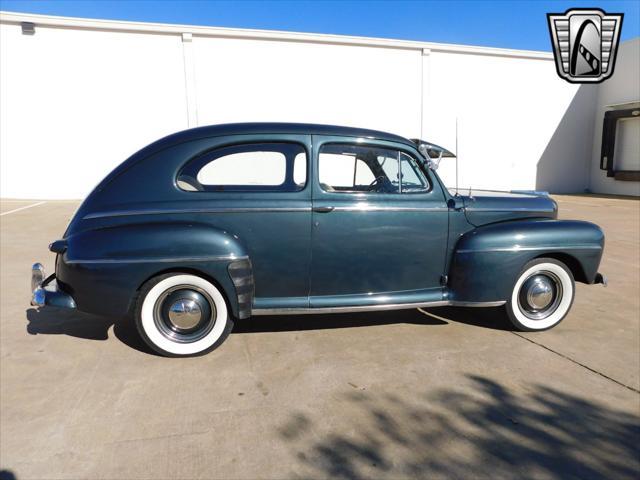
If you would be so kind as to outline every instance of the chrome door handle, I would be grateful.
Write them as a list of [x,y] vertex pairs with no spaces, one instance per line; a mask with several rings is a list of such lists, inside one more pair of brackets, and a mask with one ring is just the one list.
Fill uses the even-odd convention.
[[313,207],[313,212],[322,213],[327,213],[332,211],[336,208],[332,206],[319,206],[317,207]]

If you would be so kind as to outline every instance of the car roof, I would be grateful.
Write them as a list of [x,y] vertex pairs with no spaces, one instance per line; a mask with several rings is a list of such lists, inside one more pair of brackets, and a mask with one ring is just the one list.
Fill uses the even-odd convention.
[[176,144],[208,137],[251,134],[292,134],[363,137],[396,142],[415,146],[410,140],[401,136],[381,131],[367,129],[333,125],[298,123],[290,123],[256,122],[254,123],[234,123],[205,126],[190,129],[178,132],[163,138],[156,143],[162,144],[163,148]]
[[169,135],[150,144],[135,153],[118,166],[99,183],[95,190],[99,191],[103,189],[115,178],[145,158],[167,148],[187,142],[214,137],[234,135],[283,134],[318,135],[354,137],[362,137],[395,142],[411,146],[415,148],[415,144],[408,139],[391,133],[367,129],[330,125],[298,123],[280,123],[268,122],[262,123],[257,122],[253,123],[234,123],[205,126],[185,130]]

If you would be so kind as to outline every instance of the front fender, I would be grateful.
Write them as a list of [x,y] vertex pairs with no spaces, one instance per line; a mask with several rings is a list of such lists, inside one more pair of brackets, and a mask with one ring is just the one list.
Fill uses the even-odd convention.
[[[234,235],[211,226],[192,222],[155,222],[120,225],[83,231],[65,238],[63,246],[53,244],[59,253],[56,264],[56,275],[59,282],[74,298],[79,310],[104,315],[124,315],[130,311],[138,289],[148,279],[160,273],[172,271],[188,271],[209,278],[222,289],[235,316],[244,316],[247,309],[246,305],[239,306],[239,295],[230,272],[238,271],[249,276],[251,281],[243,278],[243,285],[249,284],[250,295],[241,298],[243,304],[247,302],[249,313],[253,292],[252,277],[246,248]],[[241,264],[242,270],[234,269]]]
[[572,271],[577,280],[591,284],[595,281],[604,246],[604,234],[598,226],[588,222],[564,220],[546,220],[542,219],[505,222],[479,227],[461,236],[454,251],[452,264],[449,274],[449,294],[454,301],[467,302],[481,302],[500,301],[508,299],[518,275],[525,264],[534,258],[547,256],[563,260]]

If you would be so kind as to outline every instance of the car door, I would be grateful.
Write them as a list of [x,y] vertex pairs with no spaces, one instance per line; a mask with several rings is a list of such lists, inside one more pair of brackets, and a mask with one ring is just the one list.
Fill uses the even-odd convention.
[[313,136],[314,158],[312,201],[312,252],[310,294],[310,307],[355,306],[401,303],[415,303],[442,300],[441,276],[444,269],[448,228],[448,211],[444,194],[439,184],[417,165],[417,152],[411,146],[392,142],[347,137]]
[[311,231],[311,194],[310,165],[311,135],[262,134],[223,137],[210,142],[206,151],[189,162],[177,179],[178,186],[185,191],[184,196],[194,198],[194,205],[206,212],[206,221],[216,228],[231,234],[246,247],[251,261],[255,287],[253,309],[284,308],[308,308]]

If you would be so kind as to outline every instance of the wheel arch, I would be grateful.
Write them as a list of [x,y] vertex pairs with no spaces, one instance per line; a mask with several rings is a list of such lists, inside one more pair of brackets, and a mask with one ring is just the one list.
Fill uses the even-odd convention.
[[[212,225],[185,221],[156,221],[152,222],[122,224],[84,231],[66,238],[67,247],[64,255],[58,255],[56,273],[61,281],[70,286],[77,301],[79,310],[97,314],[118,316],[130,314],[141,287],[152,278],[165,273],[176,272],[192,273],[210,282],[223,293],[229,311],[237,318],[245,318],[250,315],[253,298],[253,276],[247,248],[239,238]],[[250,281],[245,280],[242,289],[238,286],[228,267],[244,261],[250,268],[245,269]],[[103,298],[110,298],[108,303]]]
[[579,259],[569,253],[563,252],[545,252],[534,257],[533,259],[549,258],[557,260],[566,265],[573,275],[575,281],[588,284],[589,282],[583,266]]
[[141,290],[146,283],[155,278],[163,275],[172,274],[191,274],[203,278],[211,283],[219,290],[223,293],[223,297],[228,309],[232,312],[234,311],[233,306],[229,299],[230,293],[235,294],[235,292],[228,292],[228,286],[227,288],[214,277],[202,269],[194,267],[189,267],[173,266],[158,271],[147,276],[144,280],[140,282],[130,300],[128,310],[129,314],[133,314],[137,300]]
[[465,302],[490,302],[507,300],[516,278],[525,264],[536,258],[552,258],[565,264],[571,271],[576,281],[592,285],[596,280],[598,268],[604,248],[604,234],[598,226],[587,222],[563,220],[518,220],[488,225],[476,228],[462,235],[456,245],[448,275],[448,293],[451,300]]

